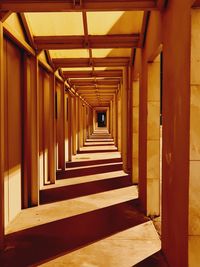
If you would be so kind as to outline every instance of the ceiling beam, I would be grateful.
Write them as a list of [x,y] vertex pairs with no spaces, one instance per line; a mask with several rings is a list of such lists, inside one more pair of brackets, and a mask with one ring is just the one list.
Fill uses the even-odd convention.
[[[82,90],[85,91],[83,90],[87,91],[91,91],[96,90],[96,86],[94,85],[95,86],[90,87],[92,86],[89,87],[85,86],[76,86],[76,91]],[[116,85],[113,86],[113,85],[109,86],[98,86],[98,89],[103,91],[106,90],[111,90],[115,91],[113,90],[118,90],[118,86]]]
[[143,48],[145,43],[146,37],[148,26],[149,19],[150,15],[150,11],[145,11],[144,13],[142,25],[140,37],[139,42],[139,47]]
[[59,0],[55,1],[51,0],[41,0],[43,1],[35,0],[1,0],[0,7],[1,10],[5,11],[9,10],[13,12],[52,12],[81,11],[116,11],[139,10],[153,10],[158,9],[158,7],[155,0],[101,0],[84,0],[80,1],[80,5],[75,5],[73,0]]
[[[62,68],[67,68],[86,67],[90,67],[90,62],[88,58],[52,58],[52,61],[57,68],[61,67]],[[129,64],[130,59],[127,57],[109,57],[105,58],[93,58],[93,63],[95,67],[116,67],[125,66],[128,64]]]
[[91,67],[92,65],[92,69],[94,72],[94,69],[92,57],[92,50],[89,44],[90,44],[89,41],[88,28],[87,15],[86,11],[83,11],[82,14],[83,23],[84,33],[85,42],[85,46],[88,47],[89,51],[90,65]]
[[[81,94],[98,93],[97,92],[96,90],[77,90],[75,91]],[[106,92],[104,93],[114,93],[118,91],[116,89],[110,90],[103,90],[98,88],[98,92],[102,93]]]
[[72,85],[79,86],[83,85],[88,86],[94,86],[95,83],[97,86],[102,85],[107,85],[105,86],[112,85],[118,85],[119,83],[119,81],[111,81],[113,80],[107,81],[96,81],[96,82],[89,80],[76,80],[72,82],[71,80],[71,83]]
[[157,4],[156,2],[157,8],[160,10],[164,10],[162,9],[166,8],[168,0],[157,0]]
[[13,13],[10,11],[0,11],[0,21],[3,22]]
[[140,36],[139,34],[123,34],[121,35],[88,35],[88,36],[85,41],[85,36],[34,36],[34,41],[36,45],[37,49],[55,49],[53,50],[62,49],[77,49],[106,48],[127,48],[138,47],[138,44]]
[[67,78],[82,78],[99,77],[122,77],[122,71],[120,70],[106,70],[104,71],[63,71],[63,75]]
[[104,96],[112,96],[116,94],[112,92],[113,93],[106,93],[99,92],[95,93],[86,93],[81,95],[90,96],[97,96],[95,95]]
[[[194,3],[192,3],[192,6],[193,8],[199,8],[200,7],[200,0],[196,0],[196,1],[194,1]],[[193,1],[192,1],[193,2]]]
[[20,13],[19,15],[23,26],[25,31],[26,36],[28,40],[30,46],[31,45],[34,49],[35,47],[35,45],[33,37],[33,33],[32,33],[30,25],[27,20],[24,13]]

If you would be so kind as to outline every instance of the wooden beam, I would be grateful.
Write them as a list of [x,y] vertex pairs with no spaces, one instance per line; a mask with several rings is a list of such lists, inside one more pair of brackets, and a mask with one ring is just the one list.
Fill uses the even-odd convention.
[[55,70],[55,67],[52,61],[49,50],[45,50],[45,54],[47,59],[48,64],[52,67],[53,70]]
[[[96,90],[77,90],[76,92],[80,93],[78,94],[83,94],[96,93]],[[118,90],[115,89],[111,90],[104,90],[98,89],[100,93],[104,93],[102,92],[109,93],[114,93]]]
[[[98,87],[97,86],[98,90],[103,90],[101,91],[106,90],[111,90],[115,91],[113,90],[118,90],[118,85],[112,85],[110,86],[99,86]],[[87,91],[91,91],[96,90],[96,86],[94,85],[93,87],[89,86],[91,87],[83,86],[77,86],[75,87],[76,91],[82,90],[85,91],[83,90]]]
[[60,49],[77,49],[104,48],[127,48],[138,47],[138,44],[140,36],[139,34],[124,34],[122,35],[89,35],[86,40],[85,42],[85,36],[35,36],[34,39],[37,49],[55,49],[53,50]]
[[[77,80],[79,81],[75,81],[71,84],[78,86],[84,85],[87,86],[93,86],[94,84],[94,82],[90,81],[85,81]],[[96,86],[101,85],[107,85],[105,86],[112,85],[116,85],[120,83],[117,81],[99,81],[95,83],[98,85]]]
[[122,71],[118,70],[106,70],[104,71],[63,71],[63,75],[67,78],[82,78],[99,77],[122,77]]
[[8,24],[4,23],[3,25],[3,29],[4,33],[5,34],[12,40],[22,48],[30,55],[35,56],[36,54],[33,48],[23,40],[19,34],[17,34],[17,32],[12,29],[14,28],[11,28]]
[[[67,68],[67,67],[71,68],[82,67],[90,67],[90,62],[88,58],[53,58],[52,61],[54,63],[55,67]],[[130,59],[127,57],[109,57],[105,58],[93,58],[93,63],[95,67],[116,67],[125,66],[128,64],[129,64]]]
[[150,13],[149,11],[145,11],[144,14],[143,18],[142,27],[140,35],[139,43],[139,47],[143,48],[145,43],[147,30],[148,26],[149,18],[150,17]]
[[35,45],[33,37],[33,33],[32,33],[30,25],[27,20],[24,13],[20,13],[19,15],[22,22],[22,24],[24,28],[26,36],[28,40],[30,46],[31,45],[34,49],[35,47]]
[[84,0],[81,5],[74,5],[74,1],[70,0],[60,0],[56,1],[50,0],[45,0],[41,1],[37,0],[1,0],[0,6],[1,10],[5,11],[9,10],[13,12],[55,12],[78,11],[117,11],[140,10],[153,10],[158,9],[156,4],[156,0],[101,0]]
[[195,8],[199,8],[200,6],[200,0],[195,0],[197,1],[192,1],[192,7]]
[[157,4],[156,2],[157,6],[157,8],[160,10],[162,10],[166,8],[168,1],[169,0],[157,0]]
[[87,15],[85,11],[82,12],[83,22],[84,33],[85,43],[85,47],[88,47],[89,51],[89,63],[91,67],[92,65],[92,69],[94,72],[94,68],[92,56],[92,50],[90,46],[88,31]]
[[3,22],[13,13],[10,11],[0,11],[0,21]]

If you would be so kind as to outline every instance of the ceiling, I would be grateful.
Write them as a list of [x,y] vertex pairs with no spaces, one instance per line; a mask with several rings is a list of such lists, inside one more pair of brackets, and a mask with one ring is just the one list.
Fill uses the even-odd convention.
[[[30,7],[27,0],[20,1],[16,0],[16,4],[8,4],[13,1],[3,1],[2,7],[8,8],[12,7],[14,11],[19,11],[20,16],[30,43],[37,51],[45,50],[50,64],[54,69],[59,69],[62,76],[66,79],[70,86],[92,106],[109,106],[123,81],[123,69],[133,63],[134,57],[135,49],[143,46],[145,33],[147,25],[149,10],[144,7],[155,8],[157,1],[150,0],[144,1],[113,1],[109,0],[103,3],[104,7],[100,5],[102,1],[96,0],[92,2],[88,0],[83,0],[82,3],[88,6],[85,8],[76,8],[76,0],[71,8],[71,1],[64,1],[68,9],[64,12],[56,9],[64,5],[63,1],[59,1],[56,7],[55,1],[42,1],[40,6],[37,1],[31,1]],[[40,10],[42,11],[52,8],[54,2],[54,10],[60,12],[34,12]],[[26,1],[26,6],[21,3]],[[44,7],[47,2],[50,4]]]

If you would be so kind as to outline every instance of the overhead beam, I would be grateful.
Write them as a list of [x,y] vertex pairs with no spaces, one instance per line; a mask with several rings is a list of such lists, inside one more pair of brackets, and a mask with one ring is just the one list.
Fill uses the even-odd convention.
[[[86,67],[90,67],[90,62],[88,58],[52,58],[52,61],[57,68],[61,67],[62,68],[68,68]],[[129,64],[130,59],[127,57],[109,57],[105,58],[93,58],[93,63],[95,67],[116,67],[125,66],[128,64]]]
[[145,43],[146,37],[148,26],[149,19],[150,15],[150,11],[145,11],[144,13],[142,25],[141,34],[140,33],[139,47],[143,48]]
[[114,77],[118,78],[122,77],[122,71],[120,70],[114,70],[108,71],[110,70],[107,70],[103,71],[63,71],[63,75],[67,78],[82,78],[99,77]]
[[33,34],[31,30],[31,28],[26,18],[24,13],[20,13],[19,15],[23,26],[26,34],[27,40],[28,38],[29,45],[31,45],[34,49],[35,47],[35,46],[33,38]]
[[56,1],[50,0],[41,0],[43,1],[35,0],[1,0],[0,9],[4,11],[9,10],[13,12],[51,12],[82,11],[117,11],[140,10],[153,10],[158,9],[158,7],[155,0],[101,0],[84,0],[80,1],[80,5],[74,5],[74,0],[60,0]]
[[[200,0],[196,0],[196,1],[194,1],[194,3],[192,3],[192,6],[193,8],[199,8],[200,7]],[[192,1],[193,2],[193,1]]]
[[97,95],[102,96],[112,96],[116,94],[114,93],[103,93],[100,92],[96,93],[92,93],[84,94],[80,94],[88,97],[92,96],[90,97],[95,96],[99,96]]
[[[75,91],[81,94],[97,93],[96,92],[96,90],[88,91],[90,90],[77,90]],[[118,90],[115,89],[113,90],[102,90],[98,89],[99,91],[99,93],[104,93],[102,92],[109,93],[114,93]]]
[[157,8],[160,10],[164,9],[165,8],[166,8],[168,0],[157,0],[157,4],[156,2],[157,6]]
[[88,35],[87,37],[83,36],[35,36],[34,39],[37,49],[55,49],[53,50],[60,49],[83,49],[100,48],[104,49],[105,48],[127,48],[138,47],[139,38],[139,34],[125,34],[121,35]]
[[[86,81],[81,80],[77,80],[72,82],[71,81],[72,85],[79,86],[83,85],[88,86],[94,86],[94,81],[88,80],[90,81],[86,80]],[[112,85],[118,85],[119,83],[119,81],[96,81],[95,83],[97,86],[102,85],[107,85],[105,86]]]
[[12,13],[11,11],[0,11],[0,22],[4,22]]
[[[82,90],[85,91],[91,91],[96,90],[96,86],[95,85],[93,86],[89,86],[91,87],[85,86],[77,86],[75,87],[76,91]],[[112,85],[110,86],[98,86],[98,90],[103,90],[101,91],[107,90],[111,90],[115,91],[113,90],[118,90],[118,85]]]

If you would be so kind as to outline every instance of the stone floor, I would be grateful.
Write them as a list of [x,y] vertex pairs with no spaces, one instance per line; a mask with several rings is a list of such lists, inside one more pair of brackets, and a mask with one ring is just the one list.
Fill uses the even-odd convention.
[[[58,174],[58,179],[55,185],[46,185],[40,192],[40,206],[24,210],[9,224],[6,230],[6,247],[4,252],[0,254],[0,267],[53,266],[88,267],[129,267],[133,266],[144,267],[167,267],[160,252],[161,244],[159,236],[152,222],[140,212],[138,198],[138,190],[136,186],[132,184],[128,175],[123,172],[120,154],[113,145],[113,141],[107,133],[99,131],[94,134],[93,138],[87,141],[84,148],[84,152],[73,157],[73,161],[66,164],[66,171]],[[90,153],[93,142],[95,147],[98,142],[98,148],[103,152]],[[109,141],[109,145],[105,144]]]

